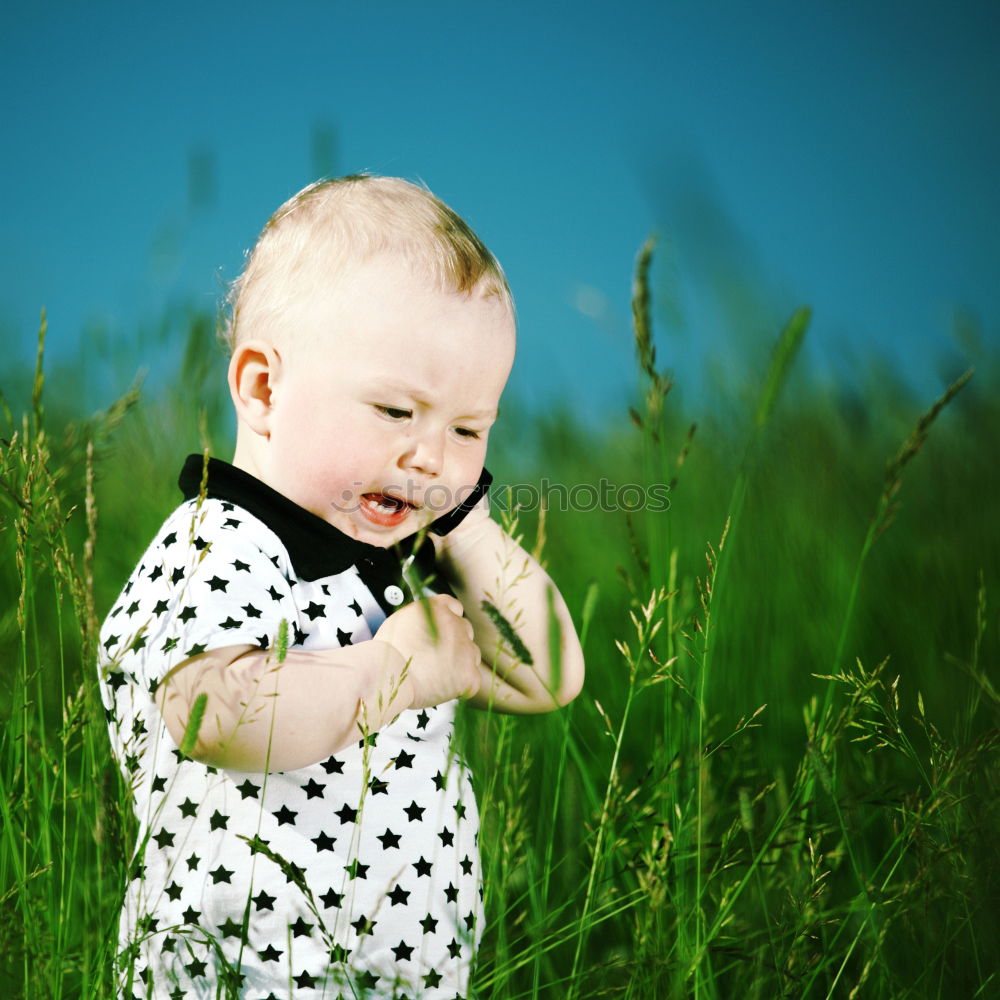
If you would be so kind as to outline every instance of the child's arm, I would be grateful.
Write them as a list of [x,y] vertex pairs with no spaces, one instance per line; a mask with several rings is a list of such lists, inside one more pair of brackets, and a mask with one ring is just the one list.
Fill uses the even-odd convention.
[[[480,684],[480,653],[472,639],[472,630],[455,599],[442,595],[430,599],[425,607],[412,603],[389,616],[378,631],[379,638],[330,650],[290,650],[279,666],[272,651],[244,645],[220,648],[188,659],[168,674],[157,690],[157,702],[172,739],[180,747],[198,695],[207,695],[205,712],[191,756],[207,764],[233,770],[258,772],[292,770],[321,761],[361,738],[362,729],[375,732],[406,709],[424,707],[473,694]],[[436,637],[428,626],[428,609],[433,617]]]
[[[483,655],[482,683],[470,702],[475,706],[499,711],[527,714],[550,711],[571,701],[581,691],[584,675],[584,661],[581,646],[565,602],[545,570],[490,518],[486,499],[446,536],[433,537],[440,567],[473,626],[477,644]],[[522,662],[483,607],[484,600],[493,605],[510,624],[528,652],[532,663]],[[558,665],[550,654],[550,608],[558,634]]]

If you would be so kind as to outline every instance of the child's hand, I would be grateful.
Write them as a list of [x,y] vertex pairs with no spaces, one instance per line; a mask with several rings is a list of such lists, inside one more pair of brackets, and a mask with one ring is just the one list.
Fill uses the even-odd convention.
[[[463,616],[462,606],[458,600],[448,595],[435,595],[424,603],[417,602],[404,606],[388,617],[378,630],[375,639],[391,644],[408,663],[407,676],[413,688],[413,708],[432,706],[457,698],[470,698],[479,691],[481,653],[474,640],[472,625]],[[428,613],[433,620],[436,638],[431,629]]]

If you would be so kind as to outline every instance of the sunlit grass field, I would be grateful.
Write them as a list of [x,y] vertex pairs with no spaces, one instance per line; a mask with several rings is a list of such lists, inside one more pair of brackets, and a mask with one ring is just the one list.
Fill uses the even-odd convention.
[[[589,663],[585,692],[564,712],[530,719],[467,713],[463,728],[481,799],[488,924],[474,979],[481,998],[749,998],[806,997],[967,998],[1000,996],[1000,613],[999,470],[1000,368],[987,357],[970,377],[956,370],[940,399],[919,399],[883,371],[859,371],[849,387],[807,369],[798,355],[810,318],[802,309],[774,332],[771,359],[720,381],[705,396],[682,406],[653,345],[645,248],[634,288],[636,387],[633,405],[597,431],[573,418],[571,404],[549,413],[510,407],[494,435],[490,463],[498,484],[550,484],[550,509],[507,510],[498,490],[497,515],[546,561],[576,618]],[[108,743],[94,667],[97,626],[156,528],[177,502],[176,475],[185,454],[205,448],[228,459],[232,436],[212,318],[193,313],[170,321],[188,340],[180,364],[91,418],[75,402],[101,372],[38,370],[1,387],[7,400],[0,466],[0,991],[10,998],[111,998],[115,930],[132,844],[132,818]],[[567,510],[552,485],[593,484],[602,478],[618,486],[670,486],[669,510]]]

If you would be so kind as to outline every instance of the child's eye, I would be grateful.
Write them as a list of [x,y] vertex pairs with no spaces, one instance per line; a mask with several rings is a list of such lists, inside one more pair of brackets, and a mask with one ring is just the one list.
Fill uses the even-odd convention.
[[408,418],[412,415],[410,410],[402,408],[375,404],[375,409],[385,416],[393,420],[400,420]]
[[480,436],[479,432],[470,428],[460,427],[456,427],[455,430],[456,434],[461,437],[478,440]]

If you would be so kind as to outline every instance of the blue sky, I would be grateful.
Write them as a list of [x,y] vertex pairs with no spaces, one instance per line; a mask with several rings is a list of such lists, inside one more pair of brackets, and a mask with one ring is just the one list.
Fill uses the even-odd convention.
[[[759,357],[795,305],[811,304],[810,356],[849,377],[872,351],[882,353],[927,396],[941,385],[938,358],[955,347],[950,331],[956,309],[972,310],[994,352],[1000,341],[1000,10],[994,1],[814,4],[789,2],[531,3],[383,2],[185,3],[5,4],[0,15],[0,91],[4,96],[3,212],[0,216],[0,334],[22,358],[31,356],[39,308],[48,308],[52,353],[75,358],[83,329],[99,323],[129,357],[139,328],[154,323],[168,301],[214,305],[270,211],[325,166],[339,173],[367,170],[421,179],[469,220],[505,265],[518,303],[521,337],[513,390],[539,403],[561,396],[592,416],[622,408],[633,381],[628,298],[634,254],[651,229],[661,236],[654,277],[661,360],[692,381],[706,356]],[[191,159],[208,179],[208,195],[191,197]],[[326,154],[313,153],[316,134],[328,136]]]

